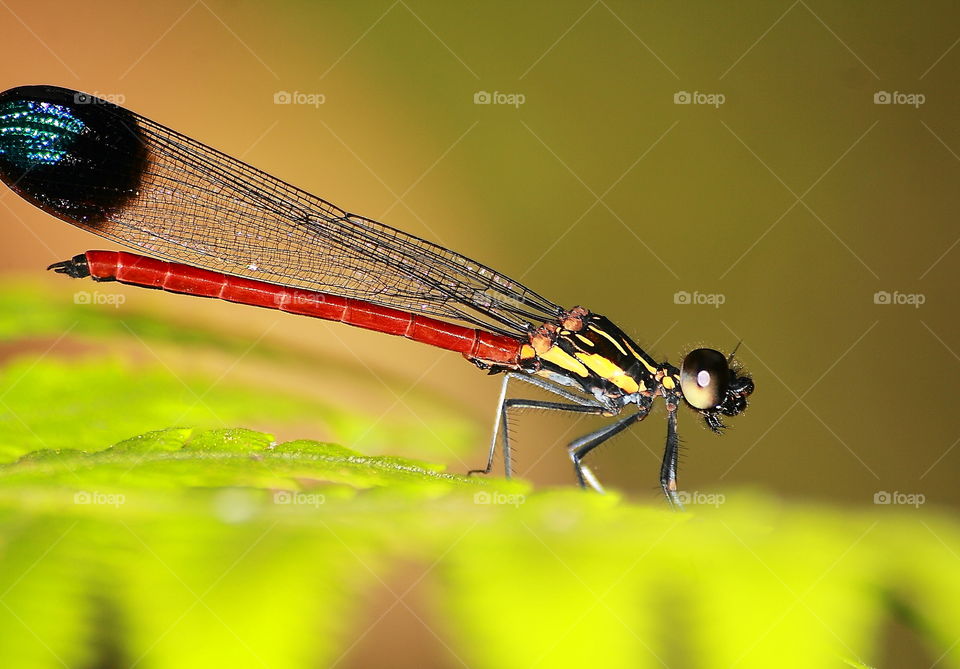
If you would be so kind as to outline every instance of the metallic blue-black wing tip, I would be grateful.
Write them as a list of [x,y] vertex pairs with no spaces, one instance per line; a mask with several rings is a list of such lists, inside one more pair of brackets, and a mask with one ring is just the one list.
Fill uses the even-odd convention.
[[110,212],[120,207],[136,194],[144,165],[145,153],[136,116],[123,108],[85,93],[61,87],[39,85],[16,87],[0,93],[0,180],[30,202],[67,221],[90,225],[106,220]]

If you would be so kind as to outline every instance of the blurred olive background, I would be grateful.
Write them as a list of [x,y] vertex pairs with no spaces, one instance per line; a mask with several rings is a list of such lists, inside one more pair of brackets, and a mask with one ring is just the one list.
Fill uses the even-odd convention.
[[[105,97],[236,156],[346,208],[423,236],[496,267],[563,305],[581,304],[610,317],[657,357],[678,363],[693,346],[733,349],[757,382],[750,409],[717,439],[688,411],[681,416],[682,488],[710,493],[749,485],[786,496],[867,505],[879,491],[923,494],[927,504],[958,505],[959,429],[952,380],[960,371],[957,306],[960,143],[956,7],[949,3],[749,3],[497,2],[464,4],[411,0],[353,3],[224,1],[55,3],[9,0],[0,7],[0,86],[53,83]],[[248,334],[251,344],[286,342],[348,365],[360,391],[348,394],[386,422],[410,412],[403,399],[411,392],[431,392],[475,424],[476,443],[469,456],[448,458],[457,471],[482,462],[499,384],[456,356],[375,334],[240,306],[111,286],[128,297],[124,308],[146,308]],[[0,196],[3,276],[44,280],[69,299],[78,286],[42,271],[47,264],[107,244],[40,212],[5,190]],[[602,481],[657,503],[657,475],[665,426],[660,412],[591,457]],[[516,422],[518,471],[541,484],[573,481],[563,443],[594,425],[590,420],[526,414]],[[339,383],[318,374],[310,389],[336,399]]]

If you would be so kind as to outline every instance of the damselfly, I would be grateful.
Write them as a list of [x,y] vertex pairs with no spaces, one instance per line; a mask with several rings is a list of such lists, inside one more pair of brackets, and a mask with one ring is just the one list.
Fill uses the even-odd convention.
[[[607,318],[579,306],[565,309],[502,274],[440,246],[340,208],[131,111],[83,93],[52,86],[24,86],[0,93],[0,178],[19,195],[54,216],[139,252],[89,251],[49,268],[72,277],[119,282],[282,310],[400,336],[459,353],[480,369],[504,375],[486,466],[475,472],[490,473],[499,443],[507,477],[511,474],[507,413],[524,408],[617,417],[606,425],[567,446],[580,486],[603,489],[583,459],[594,448],[647,416],[657,396],[666,400],[667,434],[659,481],[669,502],[680,507],[677,483],[677,411],[682,402],[701,415],[708,427],[718,434],[724,427],[720,417],[742,413],[755,384],[732,361],[714,349],[699,348],[686,355],[680,368],[652,358]],[[510,380],[521,380],[556,396],[552,401],[506,397]]]

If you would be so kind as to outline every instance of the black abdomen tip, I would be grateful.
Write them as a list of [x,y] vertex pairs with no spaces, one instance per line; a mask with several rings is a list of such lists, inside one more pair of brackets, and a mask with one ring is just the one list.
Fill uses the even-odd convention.
[[91,96],[68,89],[50,86],[22,86],[0,93],[0,179],[21,196],[64,220],[94,226],[108,219],[111,214],[136,195],[144,168],[146,152],[136,117],[126,109]]

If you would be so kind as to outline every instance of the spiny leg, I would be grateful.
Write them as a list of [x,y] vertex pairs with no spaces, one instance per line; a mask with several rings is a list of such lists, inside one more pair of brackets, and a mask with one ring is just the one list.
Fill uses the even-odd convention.
[[511,467],[509,437],[507,422],[507,411],[514,408],[527,408],[562,411],[581,414],[601,415],[609,411],[601,406],[592,406],[535,400],[519,399],[510,399],[505,402],[503,414],[503,443],[505,474],[508,479],[511,475]]
[[677,472],[679,443],[677,431],[676,404],[668,404],[667,429],[667,437],[660,475],[661,486],[666,497],[671,506],[676,510],[683,511],[683,506],[678,495]]
[[[546,380],[519,374],[509,373],[505,375],[498,403],[486,468],[468,471],[468,475],[477,474],[487,474],[491,473],[499,434],[503,433],[504,468],[506,477],[510,478],[512,473],[511,468],[507,414],[511,408],[529,408],[601,415],[611,410],[589,399],[579,396]],[[507,386],[510,380],[515,378],[524,381],[570,401],[570,403],[517,399],[506,399]]]
[[504,377],[499,398],[497,403],[497,407],[491,442],[486,465],[483,469],[474,469],[467,472],[468,476],[475,474],[482,474],[486,475],[491,472],[496,448],[498,434],[504,410],[504,406],[508,384],[513,374],[507,373]]
[[578,481],[582,488],[586,488],[588,483],[595,491],[601,493],[605,491],[588,466],[582,464],[582,459],[592,450],[636,422],[642,421],[649,413],[650,406],[638,405],[637,411],[572,442],[568,447],[568,451],[573,462]]

